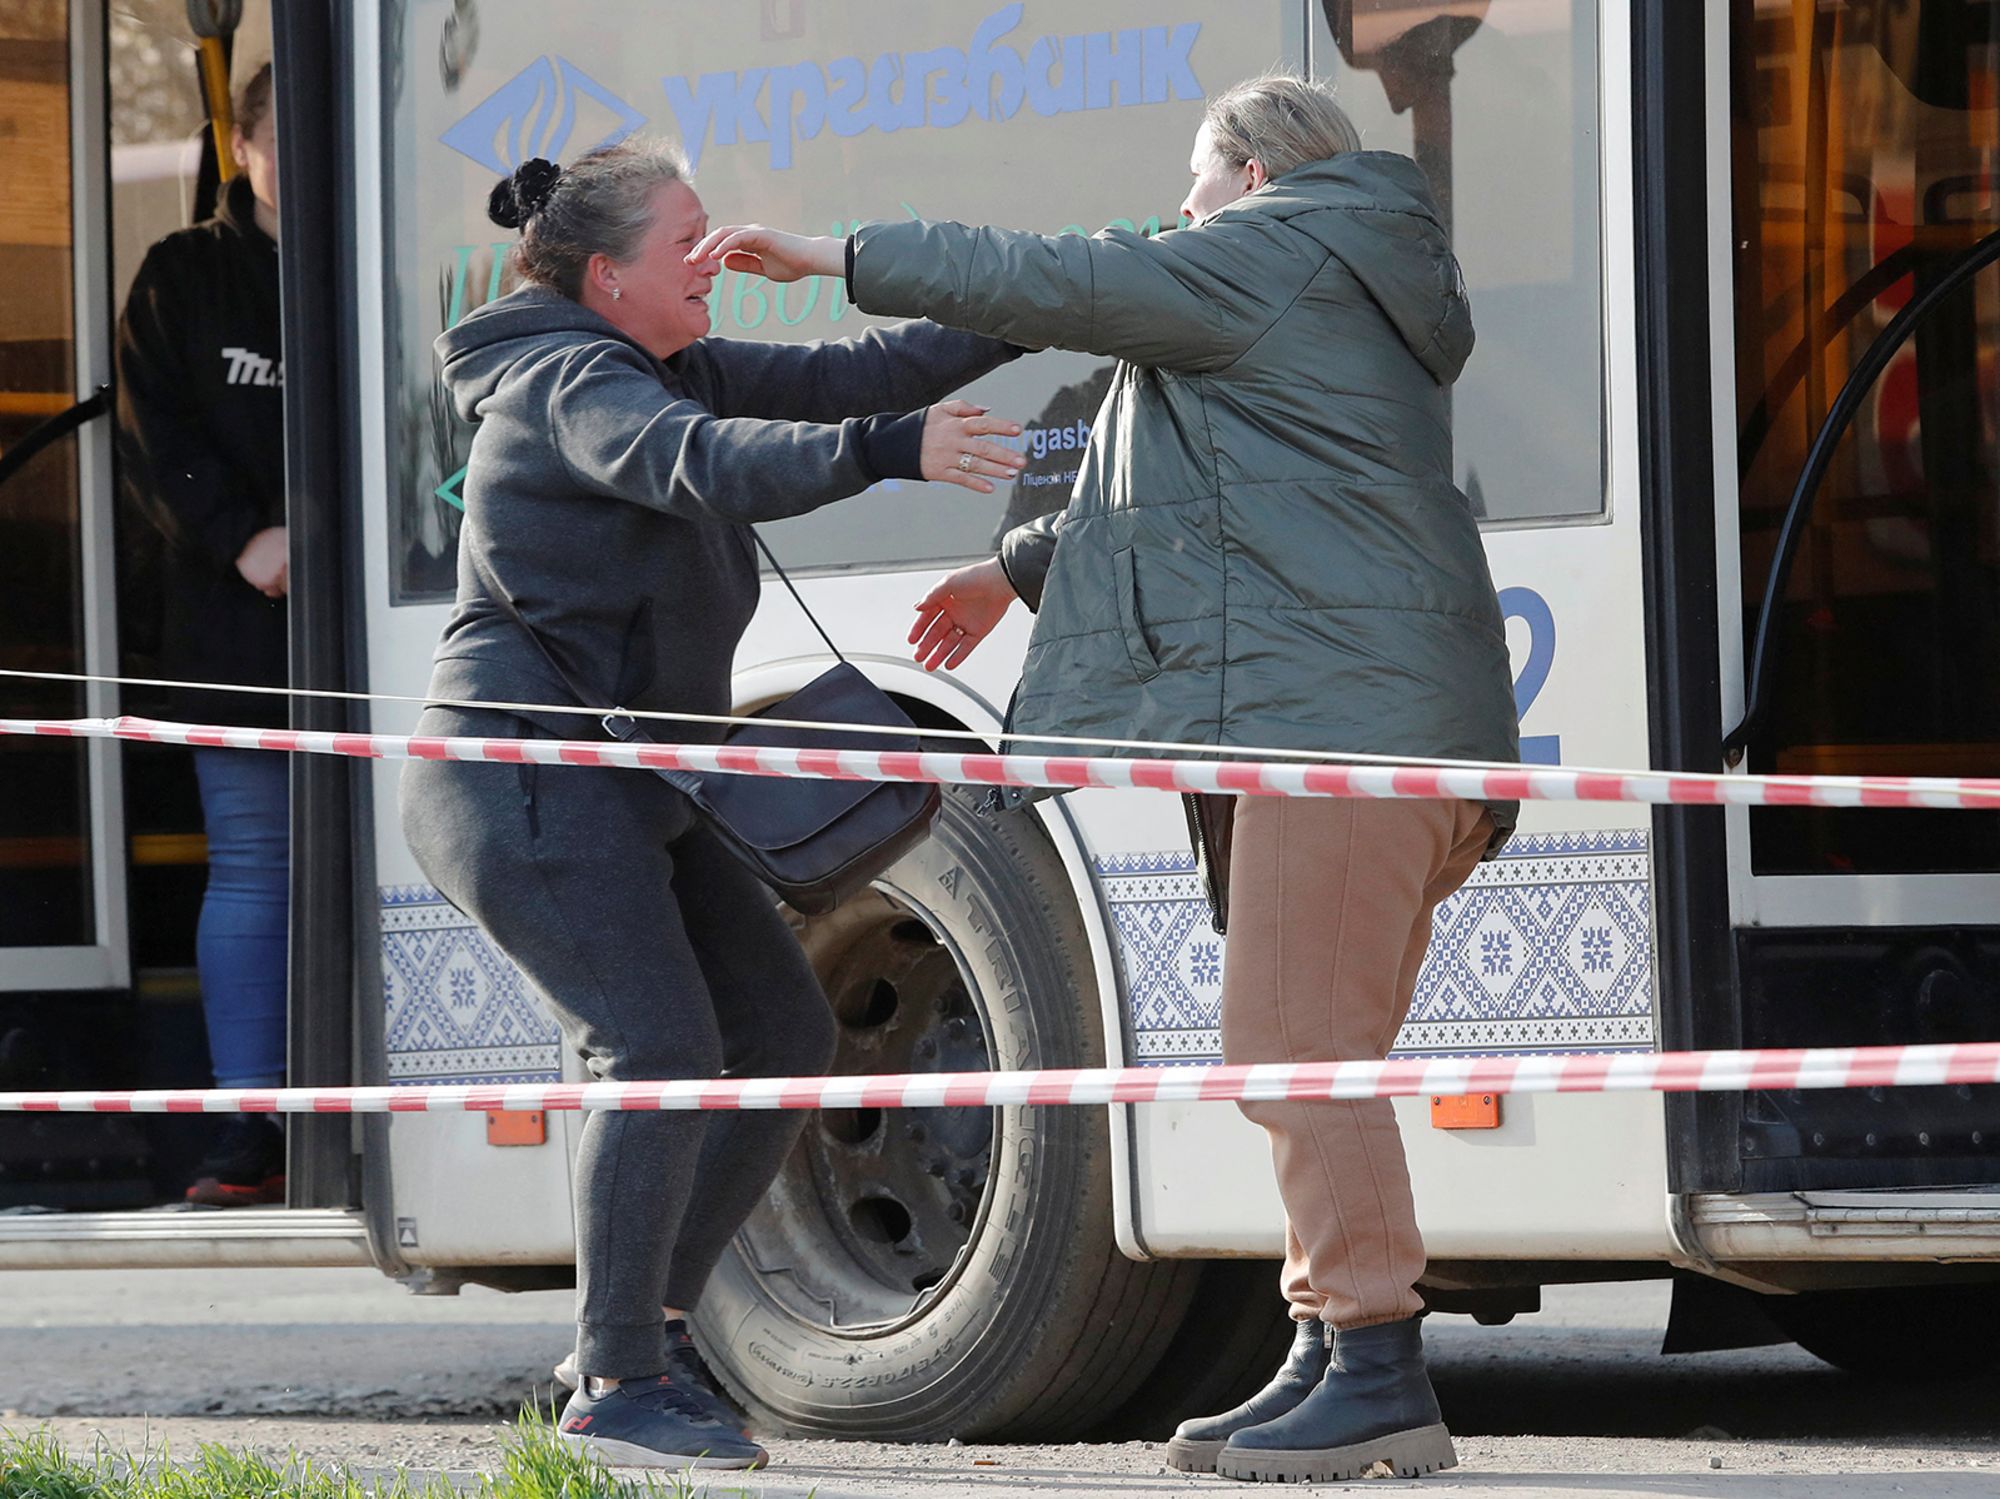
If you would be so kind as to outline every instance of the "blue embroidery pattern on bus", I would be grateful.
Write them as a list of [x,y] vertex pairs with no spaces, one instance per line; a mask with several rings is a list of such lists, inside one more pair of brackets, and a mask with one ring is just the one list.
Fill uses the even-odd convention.
[[511,962],[478,928],[427,885],[383,887],[379,893],[388,1081],[399,1084],[447,1082],[501,1083],[560,1080],[560,1034]]
[[1000,40],[1019,26],[1024,6],[1015,0],[979,22],[966,49],[949,46],[876,56],[871,62],[852,57],[663,78],[662,83],[688,157],[697,166],[708,145],[765,144],[773,171],[792,167],[796,141],[816,139],[825,128],[842,137],[920,128],[951,129],[969,118],[1006,121],[1025,106],[1039,116],[1201,98],[1204,92],[1191,63],[1201,23],[1192,22],[1038,39],[1024,53]]
[[[1642,829],[1603,832],[1518,835],[1435,913],[1431,946],[1396,1051],[1401,1054],[1646,1051],[1653,1047],[1649,834]],[[1126,1055],[1133,1064],[1219,1061],[1222,963],[1191,854],[1177,850],[1098,858],[1096,862],[1125,979]]]

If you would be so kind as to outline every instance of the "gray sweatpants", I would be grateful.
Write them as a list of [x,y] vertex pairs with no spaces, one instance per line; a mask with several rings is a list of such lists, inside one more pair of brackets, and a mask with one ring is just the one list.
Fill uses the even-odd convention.
[[[421,868],[443,895],[476,921],[538,990],[594,1076],[605,1080],[820,1075],[835,1053],[835,1022],[805,956],[765,888],[724,850],[681,795],[645,771],[454,762],[411,762],[401,780],[402,829]],[[662,1304],[691,1308],[729,1240],[767,1190],[804,1124],[796,1110],[703,1113],[593,1112],[584,1125],[576,1171],[578,1366],[584,1374],[619,1378],[652,1375],[667,1367]],[[545,738],[532,724],[502,713],[431,708],[420,720],[419,734]]]

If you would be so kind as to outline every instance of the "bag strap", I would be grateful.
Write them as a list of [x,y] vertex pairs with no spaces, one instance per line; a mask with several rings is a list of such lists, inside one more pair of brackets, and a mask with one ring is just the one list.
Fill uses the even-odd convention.
[[[595,694],[585,691],[555,657],[539,634],[526,620],[512,597],[474,551],[468,555],[473,568],[497,603],[530,640],[558,678],[582,706],[595,708]],[[845,656],[810,608],[761,535],[751,526],[751,536],[764,559],[786,588],[831,653],[844,664],[848,664]]]
[[[467,555],[473,570],[505,612],[530,640],[542,657],[580,706],[595,711],[604,711],[593,700],[597,695],[584,690],[556,658],[536,630],[525,619],[513,598],[486,566],[476,551],[469,551]],[[463,549],[466,544],[462,535],[459,543]]]
[[753,525],[750,532],[766,562],[779,578],[833,655],[844,664],[848,664],[847,659],[818,620],[776,558],[762,536]]
[[[466,553],[473,569],[498,604],[534,645],[540,655],[581,707],[598,711],[593,694],[585,690],[563,666],[537,631],[527,621],[513,598],[474,550]],[[847,661],[753,526],[749,528],[757,546],[827,646],[844,665]],[[645,728],[620,706],[612,706],[599,721],[601,729],[622,742],[653,742]],[[701,777],[685,771],[661,768],[654,774],[697,801],[703,785]]]
[[[580,706],[597,711],[592,694],[584,690],[559,662],[535,629],[526,620],[513,599],[474,551],[467,554],[473,568],[498,603],[535,646],[542,657]],[[644,727],[620,707],[613,707],[599,720],[600,726],[609,736],[623,742],[653,742]],[[699,801],[702,785],[701,777],[679,769],[655,768],[655,774],[690,798]]]

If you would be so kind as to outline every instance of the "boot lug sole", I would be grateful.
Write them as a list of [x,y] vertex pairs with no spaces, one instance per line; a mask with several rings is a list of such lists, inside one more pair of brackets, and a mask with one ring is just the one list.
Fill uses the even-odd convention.
[[1298,1450],[1261,1450],[1226,1446],[1217,1458],[1215,1470],[1221,1476],[1244,1481],[1308,1483],[1356,1480],[1377,1463],[1387,1463],[1399,1477],[1414,1478],[1457,1466],[1457,1456],[1446,1425],[1438,1424],[1404,1431],[1341,1448]]
[[1180,1471],[1208,1474],[1216,1471],[1218,1457],[1227,1445],[1227,1439],[1198,1440],[1176,1437],[1167,1442],[1166,1457],[1169,1465]]

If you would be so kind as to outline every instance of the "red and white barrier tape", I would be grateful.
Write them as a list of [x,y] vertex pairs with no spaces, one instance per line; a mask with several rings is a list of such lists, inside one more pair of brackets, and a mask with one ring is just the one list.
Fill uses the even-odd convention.
[[1592,771],[1534,767],[1496,769],[1401,765],[1351,765],[1151,759],[1116,756],[1049,756],[772,748],[532,739],[445,738],[202,726],[126,717],[70,720],[0,719],[0,734],[123,739],[154,743],[327,754],[380,759],[451,760],[717,772],[800,778],[927,782],[1074,789],[1101,787],[1277,796],[1400,799],[1528,800],[1708,805],[2000,810],[2000,780],[1956,777],[1742,776],[1653,771]]
[[109,1113],[356,1113],[542,1111],[658,1111],[1105,1104],[1198,1101],[1295,1101],[1479,1093],[1708,1092],[2000,1083],[2000,1041],[1956,1044],[1784,1050],[1426,1058],[1325,1063],[1037,1070],[839,1077],[572,1084],[427,1085],[319,1089],[0,1093],[0,1112]]

